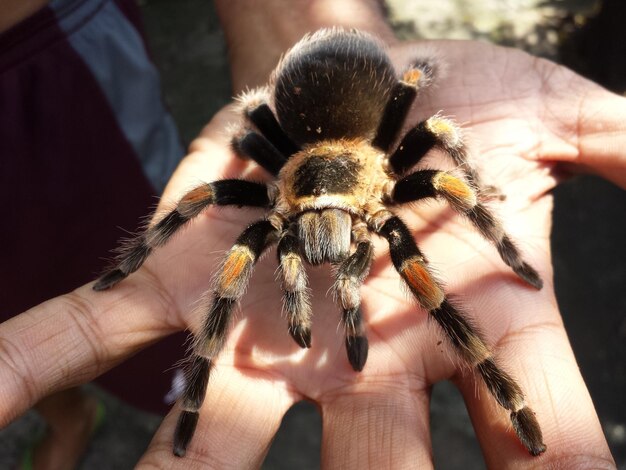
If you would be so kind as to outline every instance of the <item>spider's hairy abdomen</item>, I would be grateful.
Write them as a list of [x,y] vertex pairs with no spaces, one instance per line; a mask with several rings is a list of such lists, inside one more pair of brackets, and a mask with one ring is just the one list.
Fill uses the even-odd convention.
[[381,45],[371,36],[361,33],[325,30],[302,41],[289,52],[276,71],[274,97],[277,115],[281,126],[290,138],[300,145],[328,139],[351,138],[372,138],[389,96],[389,92],[396,79],[393,67]]

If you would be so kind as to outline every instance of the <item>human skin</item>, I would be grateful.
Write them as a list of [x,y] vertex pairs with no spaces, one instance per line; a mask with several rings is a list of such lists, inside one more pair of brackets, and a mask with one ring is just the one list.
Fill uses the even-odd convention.
[[[552,199],[549,192],[557,184],[563,169],[610,175],[613,181],[626,188],[623,158],[618,149],[625,136],[626,101],[565,69],[518,51],[481,43],[444,41],[415,44],[397,44],[371,4],[334,22],[311,10],[295,23],[277,15],[281,2],[268,2],[255,21],[276,33],[278,21],[290,24],[288,33],[246,35],[246,12],[236,11],[237,21],[217,2],[227,36],[242,38],[231,54],[234,87],[262,84],[278,55],[305,32],[333,24],[359,27],[386,38],[395,64],[402,69],[422,47],[446,59],[448,71],[433,91],[422,98],[407,120],[412,124],[441,110],[463,124],[475,158],[487,183],[496,184],[508,197],[496,206],[508,231],[518,240],[525,256],[547,281],[542,291],[536,291],[518,280],[474,230],[442,205],[415,206],[401,213],[433,266],[485,334],[499,360],[520,383],[542,427],[548,451],[539,458],[530,457],[512,432],[507,412],[498,407],[470,371],[460,366],[439,330],[401,289],[384,243],[376,241],[376,260],[361,292],[371,348],[368,362],[361,373],[352,372],[345,355],[337,307],[325,293],[332,283],[330,269],[309,269],[314,298],[313,347],[303,353],[288,335],[275,276],[276,262],[272,254],[258,263],[225,349],[217,361],[195,436],[184,459],[175,458],[170,451],[178,408],[165,419],[139,466],[169,468],[243,468],[260,465],[287,408],[304,397],[318,404],[323,416],[323,465],[328,468],[429,468],[432,464],[428,417],[430,385],[445,379],[451,379],[462,392],[489,467],[615,468],[598,420],[567,339],[554,295],[549,240]],[[47,302],[0,325],[0,425],[7,423],[48,393],[91,380],[130,355],[166,335],[184,328],[196,331],[203,315],[192,307],[210,285],[210,277],[241,229],[262,215],[262,210],[209,209],[156,254],[136,273],[105,294],[91,291],[91,284]],[[201,180],[209,181],[227,176],[269,179],[261,169],[232,155],[225,129],[238,118],[230,106],[216,115],[193,144],[164,193],[162,208],[168,207]],[[268,59],[244,68],[246,54],[261,49]]]

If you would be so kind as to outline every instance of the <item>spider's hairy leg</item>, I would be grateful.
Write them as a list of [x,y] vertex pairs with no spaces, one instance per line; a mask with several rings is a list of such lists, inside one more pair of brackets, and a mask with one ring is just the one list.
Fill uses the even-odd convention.
[[238,99],[241,104],[246,119],[266,138],[269,143],[283,155],[288,159],[300,149],[287,135],[281,127],[269,105],[270,99],[270,92],[267,87],[263,87],[241,94]]
[[231,141],[231,145],[235,153],[240,156],[250,158],[275,177],[288,159],[280,152],[262,135],[250,129],[244,129],[233,137]]
[[513,378],[497,366],[490,350],[478,331],[448,299],[442,288],[430,272],[421,253],[408,228],[397,216],[391,216],[382,225],[377,232],[389,242],[392,263],[420,304],[439,325],[463,361],[474,368],[498,403],[510,412],[510,418],[514,429],[518,437],[530,454],[535,456],[544,452],[547,448],[543,442],[542,433],[533,411],[526,405],[522,391]]
[[189,221],[200,214],[207,206],[212,205],[224,206],[229,205],[260,207],[267,207],[271,203],[266,185],[237,179],[225,179],[201,185],[185,194],[174,209],[154,225],[149,226],[146,230],[123,246],[115,267],[100,277],[92,288],[97,291],[107,290],[140,268],[153,249],[163,245],[180,229]]
[[356,246],[355,251],[338,266],[334,289],[342,310],[342,320],[345,330],[345,344],[349,361],[354,371],[361,371],[366,363],[368,352],[368,344],[360,306],[361,301],[360,288],[369,271],[373,256],[373,248],[367,227],[364,223],[360,222],[353,227],[353,236]]
[[438,116],[433,116],[421,122],[413,128],[403,137],[395,151],[389,156],[389,164],[394,173],[403,174],[416,164],[431,150],[436,147],[442,149],[454,162],[465,175],[469,183],[480,191],[481,196],[485,193],[476,170],[472,165],[468,157],[468,151],[463,139],[461,130],[456,123],[450,119]]
[[298,345],[303,348],[311,348],[311,318],[312,314],[309,296],[305,266],[299,251],[299,241],[290,227],[283,235],[278,244],[277,251],[284,295],[283,300],[283,305],[289,321],[289,332]]
[[262,220],[254,223],[244,230],[228,253],[216,277],[212,304],[206,316],[201,330],[194,339],[192,356],[185,368],[185,388],[179,401],[182,409],[174,435],[173,453],[177,456],[183,457],[195,431],[199,415],[198,411],[203,403],[213,362],[225,344],[228,328],[234,307],[245,291],[254,265],[266,247],[276,239],[279,230],[268,220]]
[[411,174],[399,180],[394,187],[391,194],[391,200],[395,203],[405,203],[433,197],[443,197],[458,212],[466,216],[481,234],[485,238],[494,244],[504,262],[522,279],[532,286],[538,289],[542,288],[543,282],[537,271],[522,259],[521,253],[510,237],[504,230],[501,223],[497,218],[483,203],[478,201],[478,197],[475,190],[463,180],[454,176],[447,172],[432,170],[422,170]]
[[418,91],[426,87],[431,84],[435,75],[435,63],[431,60],[418,60],[404,72],[401,79],[392,87],[391,91],[374,139],[372,143],[376,147],[386,152],[390,150],[391,146],[395,140],[404,122],[410,108],[417,95]]

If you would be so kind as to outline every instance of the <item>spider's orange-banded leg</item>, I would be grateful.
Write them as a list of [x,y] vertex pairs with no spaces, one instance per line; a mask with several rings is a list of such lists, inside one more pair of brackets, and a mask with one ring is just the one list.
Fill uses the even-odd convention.
[[242,94],[238,99],[242,106],[244,114],[247,120],[256,127],[261,134],[287,159],[301,149],[289,138],[280,125],[269,105],[270,99],[270,93],[267,87],[263,87]]
[[361,301],[360,288],[369,271],[373,256],[373,248],[368,229],[364,223],[360,222],[353,227],[353,238],[356,245],[355,251],[347,258],[338,265],[334,289],[336,297],[342,309],[342,320],[345,330],[345,342],[348,359],[354,371],[361,371],[366,363],[368,352],[368,343],[360,305]]
[[194,338],[191,358],[185,368],[185,388],[179,400],[182,410],[175,430],[173,451],[176,456],[184,456],[195,431],[199,415],[199,410],[204,400],[210,373],[215,358],[223,348],[234,307],[245,291],[255,263],[266,248],[277,239],[279,230],[268,220],[262,220],[254,223],[244,230],[226,256],[217,275],[213,289],[213,300],[200,331]]
[[277,252],[284,294],[283,299],[283,307],[288,319],[288,325],[289,332],[298,345],[303,348],[311,348],[311,319],[312,313],[306,271],[299,249],[299,242],[291,227],[283,235],[278,243]]
[[483,196],[498,194],[497,188],[485,188],[482,184],[479,176],[469,160],[467,148],[463,140],[461,130],[452,120],[438,116],[433,116],[423,121],[407,132],[398,145],[396,149],[389,157],[389,166],[395,174],[402,175],[414,166],[433,148],[439,148],[449,155],[470,184]]
[[375,136],[371,144],[387,153],[396,139],[401,129],[406,117],[415,98],[420,90],[428,86],[433,80],[435,73],[435,63],[430,60],[418,60],[405,71],[402,77],[392,88]]
[[519,386],[513,379],[497,365],[489,348],[476,328],[470,323],[462,312],[450,302],[441,286],[435,279],[430,271],[407,226],[396,216],[391,216],[376,231],[388,241],[393,264],[419,303],[440,326],[462,360],[475,369],[476,373],[481,377],[490,392],[499,404],[510,412],[510,418],[514,429],[521,442],[532,455],[538,455],[546,451],[541,430],[534,413],[525,403],[524,396]]
[[542,288],[543,282],[537,271],[523,260],[520,252],[497,218],[483,203],[479,201],[475,190],[463,180],[443,171],[429,170],[422,170],[411,174],[397,181],[391,193],[391,203],[405,203],[433,197],[442,197],[458,212],[466,216],[477,229],[481,235],[494,244],[503,261],[522,279],[532,286],[538,289]]
[[268,207],[271,203],[266,185],[238,179],[225,179],[201,185],[185,194],[176,207],[158,222],[150,226],[138,236],[128,241],[122,248],[115,267],[100,277],[93,286],[93,290],[100,291],[108,289],[116,284],[140,268],[153,249],[163,245],[180,229],[210,205],[229,205],[259,207]]

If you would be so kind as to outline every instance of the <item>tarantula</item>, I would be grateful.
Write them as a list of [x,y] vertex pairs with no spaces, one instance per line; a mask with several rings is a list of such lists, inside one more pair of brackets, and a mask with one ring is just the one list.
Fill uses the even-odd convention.
[[[499,405],[509,411],[514,431],[532,456],[545,451],[540,428],[517,383],[497,365],[488,346],[460,309],[449,300],[440,283],[435,279],[406,224],[393,211],[394,206],[429,198],[443,198],[459,213],[468,218],[482,236],[489,240],[516,274],[533,287],[541,289],[542,281],[535,269],[522,260],[520,252],[491,211],[484,205],[485,191],[475,170],[468,164],[467,151],[458,128],[452,121],[436,115],[419,123],[398,140],[398,134],[417,93],[436,79],[436,62],[431,59],[415,61],[399,78],[379,41],[363,32],[331,29],[306,36],[284,56],[267,86],[240,97],[244,123],[231,142],[236,154],[250,158],[277,178],[269,185],[238,179],[226,179],[204,184],[186,193],[171,212],[126,245],[115,268],[104,274],[93,286],[98,291],[110,288],[140,267],[150,253],[210,205],[257,206],[268,210],[265,218],[249,225],[236,240],[219,269],[214,282],[212,302],[185,369],[186,384],[180,400],[182,409],[174,435],[173,453],[183,457],[195,431],[213,362],[223,347],[234,307],[246,288],[255,262],[270,245],[276,244],[289,333],[301,348],[311,348],[311,316],[305,264],[330,263],[336,267],[335,291],[341,308],[348,360],[355,371],[362,371],[367,358],[368,345],[360,307],[360,287],[367,275],[373,256],[371,232],[387,240],[392,263],[422,308],[437,322],[462,360],[475,369]],[[458,177],[444,170],[411,170],[432,148],[444,150],[463,174]]]

